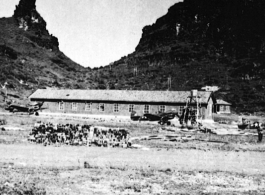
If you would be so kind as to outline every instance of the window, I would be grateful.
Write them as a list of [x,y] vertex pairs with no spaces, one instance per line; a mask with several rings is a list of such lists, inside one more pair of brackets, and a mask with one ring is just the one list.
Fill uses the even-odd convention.
[[223,112],[230,112],[230,110],[229,106],[224,105],[220,105],[220,111]]
[[150,106],[149,105],[145,105],[144,108],[144,114],[148,114],[149,112]]
[[114,112],[119,112],[119,105],[118,104],[114,104]]
[[158,110],[160,113],[164,113],[166,110],[166,109],[165,105],[160,105],[158,109]]
[[184,108],[184,106],[181,106],[180,105],[178,114],[181,115],[182,115]]
[[104,103],[100,103],[99,106],[99,110],[100,112],[104,112]]
[[134,106],[135,105],[131,104],[129,106],[129,112],[133,112],[134,110]]
[[64,110],[64,102],[62,101],[58,103],[59,107],[59,110]]
[[77,109],[77,104],[78,103],[74,102],[72,104],[72,110],[76,111]]
[[92,103],[86,103],[85,106],[85,111],[90,111],[92,108]]

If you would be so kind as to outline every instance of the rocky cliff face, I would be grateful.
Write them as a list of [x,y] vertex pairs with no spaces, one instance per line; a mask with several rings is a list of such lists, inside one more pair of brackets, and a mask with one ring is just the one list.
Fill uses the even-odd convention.
[[57,38],[50,34],[46,28],[46,22],[36,10],[35,0],[21,0],[12,17],[0,19],[0,83],[8,82],[10,90],[20,95],[24,93],[29,94],[37,88],[41,87],[75,88],[125,89],[156,90],[183,90],[200,89],[206,85],[212,85],[221,87],[216,96],[232,103],[236,111],[243,112],[265,111],[265,13],[265,1],[261,0],[186,0],[171,7],[166,15],[158,19],[154,24],[144,27],[142,37],[134,52],[104,67],[96,68],[92,71],[88,68],[86,69],[72,61],[59,50],[59,43]]
[[[37,13],[35,2],[36,4],[36,0],[29,0],[31,1],[25,0],[21,0],[19,4],[16,8],[14,12],[13,18],[15,18],[19,26],[19,28],[26,30],[30,30],[35,31],[35,37],[31,37],[31,40],[36,42],[39,46],[44,47],[47,49],[54,50],[59,50],[59,43],[57,38],[52,35],[51,36],[46,28],[46,23],[45,21],[38,12]],[[49,39],[43,39],[43,36],[49,36]]]
[[[39,88],[51,87],[64,88],[94,88],[95,86],[93,81],[88,78],[91,71],[74,62],[62,53],[59,49],[59,43],[57,38],[49,33],[46,27],[46,23],[36,9],[35,0],[21,0],[17,6],[12,17],[0,19],[0,82],[3,86],[5,82],[9,83],[7,87],[10,94],[17,94],[16,97],[25,97],[36,89]],[[1,94],[3,95],[3,89]]]
[[99,82],[102,84],[102,88],[109,86],[113,88],[164,90],[168,89],[175,90],[182,90],[199,89],[206,85],[215,85],[221,88],[217,95],[233,104],[237,111],[248,112],[261,111],[265,110],[264,98],[265,92],[265,54],[265,1],[258,0],[184,0],[184,2],[178,3],[173,6],[169,9],[167,14],[157,20],[154,24],[144,27],[142,37],[134,52],[124,57],[108,66],[96,70],[100,76]]

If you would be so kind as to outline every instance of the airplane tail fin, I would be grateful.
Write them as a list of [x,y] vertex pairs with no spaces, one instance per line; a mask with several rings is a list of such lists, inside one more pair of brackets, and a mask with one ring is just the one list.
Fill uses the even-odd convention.
[[176,115],[179,119],[180,117],[179,113],[175,113],[175,117]]
[[41,102],[37,105],[39,105],[39,109],[40,108],[43,106],[44,102],[43,100],[42,102]]

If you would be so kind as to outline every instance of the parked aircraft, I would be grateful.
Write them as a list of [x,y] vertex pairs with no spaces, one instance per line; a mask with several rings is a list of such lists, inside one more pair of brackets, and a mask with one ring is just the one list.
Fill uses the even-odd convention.
[[37,103],[33,103],[26,105],[21,105],[12,103],[8,104],[8,106],[4,109],[14,113],[17,112],[24,112],[30,114],[35,114],[37,116],[39,115],[38,111],[42,109],[41,107],[43,106],[44,102],[35,102]]
[[167,112],[155,114],[145,114],[141,116],[137,115],[136,112],[132,112],[131,115],[131,120],[138,121],[158,121],[158,123],[162,125],[165,124],[170,124],[170,120],[174,119],[176,115],[178,117],[179,117],[177,112],[173,111],[169,111]]
[[157,122],[162,125],[167,124],[169,125],[170,124],[170,120],[174,119],[176,116],[179,117],[177,112],[173,111],[169,111],[167,112],[155,114],[144,114],[142,118],[139,120],[159,121]]

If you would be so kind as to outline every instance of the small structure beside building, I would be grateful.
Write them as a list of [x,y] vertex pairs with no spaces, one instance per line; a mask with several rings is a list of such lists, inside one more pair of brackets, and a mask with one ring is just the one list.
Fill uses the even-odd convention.
[[[49,113],[82,114],[88,116],[101,116],[126,117],[130,118],[131,112],[134,111],[139,115],[147,113],[156,113],[174,110],[181,114],[187,103],[187,99],[191,96],[191,91],[147,91],[125,90],[73,90],[39,89],[29,97],[31,101],[44,101],[43,112]],[[211,120],[215,101],[212,92],[204,91],[199,91],[196,93],[200,108],[201,119]],[[193,109],[197,109],[197,105],[195,103],[191,105]]]
[[219,99],[216,100],[215,108],[215,112],[218,114],[230,114],[231,112],[231,104],[223,100]]

